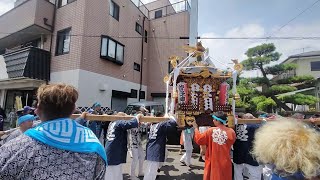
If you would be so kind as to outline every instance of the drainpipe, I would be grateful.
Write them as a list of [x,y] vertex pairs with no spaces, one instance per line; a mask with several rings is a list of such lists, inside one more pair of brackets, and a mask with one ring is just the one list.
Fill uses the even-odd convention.
[[[53,39],[55,27],[56,15],[57,8],[58,2],[58,0],[55,0],[54,8],[53,17],[51,28],[51,34],[50,47],[49,51],[50,53],[50,60],[52,59],[51,56],[52,58],[52,53]],[[48,70],[49,68],[49,79],[50,79],[51,66],[51,62],[50,62],[49,66]],[[49,80],[47,80],[47,85],[48,83]]]
[[52,35],[51,33],[50,51],[49,49],[50,52],[50,56],[51,55],[53,42],[53,36],[55,27],[56,15],[57,8],[58,2],[58,0],[55,0],[55,6],[54,4],[55,8],[53,14],[53,18],[51,28]]
[[140,94],[140,93],[142,89],[142,83],[143,69],[144,49],[144,44],[145,28],[145,17],[146,19],[145,15],[143,18],[142,31],[141,46],[141,54],[140,67],[141,65],[140,74],[140,82],[139,97],[139,103],[141,99]]

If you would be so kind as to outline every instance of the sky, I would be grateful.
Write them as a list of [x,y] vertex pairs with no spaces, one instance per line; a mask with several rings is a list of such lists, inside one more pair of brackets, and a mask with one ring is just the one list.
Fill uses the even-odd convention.
[[[320,36],[320,1],[311,8],[291,22],[279,31],[279,28],[285,24],[304,10],[313,4],[317,0],[270,0],[266,1],[248,0],[225,0],[221,1],[215,0],[199,0],[199,35],[202,37],[262,37],[275,36],[279,37],[292,36]],[[277,49],[282,55],[279,61],[285,60],[288,56],[308,51],[320,50],[320,40],[300,40],[298,41],[288,40],[202,40],[204,46],[209,48],[211,56],[217,61],[222,62],[215,65],[222,68],[223,64],[231,62],[230,59],[238,59],[241,61],[246,59],[245,53],[248,48],[253,47],[262,43],[274,43]]]
[[[313,7],[302,14],[279,31],[278,29],[311,5],[318,0],[270,0],[266,1],[252,0],[199,0],[198,29],[199,37],[260,37],[275,36],[279,37],[292,36],[320,36],[320,2],[316,3]],[[209,47],[210,54],[215,61],[216,66],[222,68],[226,66],[224,64],[231,63],[231,59],[238,59],[241,61],[246,59],[245,51],[249,48],[262,43],[270,42],[274,43],[277,49],[282,55],[280,61],[284,60],[291,55],[309,51],[320,50],[320,40],[298,40],[300,41],[287,40],[201,40],[205,47]],[[0,0],[0,15],[12,8],[14,0]],[[145,3],[152,0],[143,0]],[[173,2],[180,0],[170,0]]]

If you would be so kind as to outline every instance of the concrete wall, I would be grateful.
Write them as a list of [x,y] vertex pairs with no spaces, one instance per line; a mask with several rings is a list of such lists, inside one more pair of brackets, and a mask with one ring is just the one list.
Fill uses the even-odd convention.
[[[310,75],[314,77],[316,79],[318,79],[315,86],[315,90],[313,90],[310,94],[320,98],[320,79],[317,78],[320,78],[320,71],[311,71],[311,62],[320,61],[320,57],[319,56],[317,57],[302,57],[298,59],[294,59],[291,61],[289,62],[297,64],[297,69],[295,70],[295,74],[298,76],[306,75]],[[317,103],[316,106],[316,110],[319,111],[320,109],[320,103]],[[281,77],[283,78],[282,75]]]
[[[130,92],[131,89],[139,90],[140,76],[140,72],[133,70],[134,61],[140,64],[141,58],[141,50],[142,36],[135,31],[135,25],[138,21],[142,26],[143,15],[135,5],[130,0],[113,0],[119,5],[120,9],[119,22],[109,14],[109,1],[101,2],[101,0],[78,0],[57,9],[56,19],[53,42],[51,66],[51,82],[63,82],[74,85],[80,90],[79,106],[87,106],[98,99],[107,106],[111,106],[111,94],[112,90]],[[165,93],[165,87],[163,81],[164,75],[168,73],[168,58],[172,55],[176,55],[186,57],[186,54],[181,47],[188,44],[188,40],[170,39],[159,39],[156,37],[177,37],[189,35],[189,13],[186,11],[169,16],[153,20],[146,19],[145,24],[145,28],[148,32],[149,38],[146,44],[143,40],[144,48],[144,52],[142,65],[143,77],[142,82],[144,91],[148,87],[147,96],[150,101],[150,93]],[[121,66],[100,58],[101,35],[107,35],[125,45],[124,52],[124,64]],[[55,56],[57,32],[70,27],[72,36],[70,42],[70,52],[67,54]],[[97,90],[106,83],[108,88],[112,83],[112,88],[104,91]],[[45,49],[50,48],[50,36],[46,36],[47,40],[44,44]],[[163,1],[159,6],[168,5],[163,3],[168,1]],[[128,103],[137,101],[137,99],[129,100]],[[130,38],[120,38],[125,36]]]
[[[109,3],[103,3],[99,0],[83,1],[85,0],[79,0],[58,9],[57,14],[55,33],[59,30],[72,26],[71,34],[84,34],[87,36],[71,36],[71,45],[69,54],[57,56],[53,56],[52,63],[52,72],[55,72],[79,69],[139,84],[140,82],[140,72],[134,70],[133,67],[134,62],[141,64],[141,35],[135,31],[135,25],[138,21],[142,26],[143,15],[131,1],[125,0],[114,0],[120,7],[119,22],[109,14]],[[187,44],[188,40],[170,39],[157,39],[157,37],[176,37],[189,35],[189,12],[183,12],[158,19],[145,21],[145,30],[147,30],[149,36],[148,43],[144,42],[143,69],[143,78],[142,84],[152,87],[150,92],[164,92],[164,85],[162,80],[164,75],[168,73],[168,58],[172,55],[177,55],[186,57],[186,54],[181,47]],[[100,58],[101,35],[107,35],[125,45],[124,52],[124,64],[121,66],[112,62]],[[168,5],[168,1],[160,0],[158,6]],[[124,36],[131,38],[120,38]],[[54,40],[54,48],[56,40]]]
[[[34,24],[49,30],[51,28],[44,24],[43,19],[43,18],[47,18],[48,20],[48,24],[52,22],[54,7],[54,5],[49,2],[42,0],[30,0],[28,1],[23,3],[9,11],[1,16],[0,17],[0,31],[3,32],[7,32],[12,33],[17,32]],[[8,36],[8,34],[0,34],[0,38],[2,38]]]
[[145,4],[145,5],[149,11],[160,8],[161,7],[167,6],[172,4],[170,2],[169,0],[157,0],[152,2],[151,2],[147,4]]
[[64,83],[69,84],[75,87],[75,88],[79,88],[79,76],[80,70],[78,69],[74,69],[76,70],[72,70],[57,72],[53,72],[50,74],[51,78],[50,83]]
[[14,3],[14,7],[16,7],[26,1],[28,0],[16,0]]
[[[86,2],[84,30],[86,34],[98,37],[93,38],[84,38],[82,53],[81,64],[80,68],[87,71],[93,72],[136,83],[140,83],[140,72],[133,70],[134,61],[135,62],[140,64],[141,58],[141,52],[142,36],[135,31],[135,26],[137,21],[142,27],[143,15],[131,1],[127,0],[114,0],[120,7],[119,22],[109,14],[110,5],[108,0],[107,3],[103,3],[99,0],[91,0]],[[119,42],[125,45],[124,52],[124,65],[119,65],[114,63],[100,58],[100,54],[101,40],[100,35],[107,35]],[[143,84],[146,85],[147,81],[146,76],[147,78],[146,68],[148,64],[148,61],[143,61]],[[148,55],[148,43],[144,43],[144,53],[143,57],[147,59]],[[145,23],[145,28],[149,33],[149,22],[146,18]],[[124,36],[130,38],[119,38],[119,36]]]
[[0,90],[0,107],[4,108],[5,104],[5,101],[6,97],[5,99],[6,95],[6,90]]
[[168,73],[168,64],[170,56],[175,55],[185,58],[187,55],[181,47],[188,44],[188,40],[172,39],[157,39],[156,37],[173,37],[188,36],[189,32],[189,16],[188,12],[183,12],[177,14],[166,17],[153,20],[150,23],[150,29],[154,29],[154,32],[151,31],[150,36],[154,37],[150,39],[149,48],[149,63],[148,74],[149,78],[148,85],[149,88],[148,93],[148,98],[151,99],[151,93],[165,93],[165,85],[163,81],[164,76]]
[[[68,54],[60,55],[55,57],[56,47],[56,40],[57,36],[54,36],[53,41],[52,57],[51,64],[51,72],[55,72],[79,69],[80,67],[81,56],[83,48],[83,41],[85,37],[81,36],[85,34],[84,26],[85,22],[84,20],[86,1],[84,0],[78,0],[57,9],[55,28],[54,34],[56,35],[58,31],[71,27],[71,34],[79,36],[72,36],[70,42],[70,50]],[[90,59],[87,60],[90,61]]]
[[[77,106],[86,107],[91,106],[94,102],[99,101],[103,107],[111,107],[111,103],[112,91],[113,90],[121,91],[130,93],[131,89],[139,90],[139,84],[130,82],[125,80],[117,79],[112,77],[99,74],[83,70],[77,69],[78,70],[73,70],[58,72],[51,73],[51,77],[52,79],[51,83],[59,82],[63,82],[74,86],[78,89],[79,93],[79,98],[77,102]],[[139,101],[135,98],[134,98],[128,98],[128,104]],[[147,87],[142,85],[142,90],[147,93]]]
[[311,71],[311,62],[318,61],[320,61],[320,57],[312,57],[310,58],[300,58],[300,60],[295,61],[298,66],[296,70],[296,75],[300,76],[303,75],[311,75],[316,78],[319,78],[320,76],[320,71]]

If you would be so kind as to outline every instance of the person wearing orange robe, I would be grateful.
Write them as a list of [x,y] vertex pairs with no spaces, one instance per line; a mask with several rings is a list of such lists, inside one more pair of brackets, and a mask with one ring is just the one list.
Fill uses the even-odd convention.
[[227,121],[227,116],[223,112],[219,112],[215,115],[212,115],[214,124],[216,127],[209,128],[208,130],[201,134],[199,130],[198,126],[194,120],[193,127],[195,127],[195,132],[194,141],[199,145],[207,145],[207,150],[205,156],[205,164],[203,180],[232,180],[232,164],[230,155],[231,147],[235,142],[236,138],[236,135],[234,130],[225,126]]

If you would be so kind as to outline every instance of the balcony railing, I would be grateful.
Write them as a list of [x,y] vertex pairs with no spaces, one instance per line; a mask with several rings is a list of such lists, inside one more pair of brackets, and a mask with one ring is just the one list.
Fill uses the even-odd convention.
[[9,78],[17,78],[24,77],[34,79],[49,81],[50,77],[50,52],[38,48],[32,47],[27,47],[16,51],[9,53],[3,55],[3,56],[5,60],[7,72]]
[[[148,4],[146,5],[139,0],[131,0],[140,11],[149,19],[155,19],[159,18],[164,17],[178,13],[186,11],[189,11],[191,8],[189,2],[188,4],[188,0],[185,0],[168,5],[164,6],[154,9],[149,10],[148,7],[147,9]],[[158,12],[157,14],[156,16],[156,12]],[[151,3],[153,3],[152,1]]]
[[[178,13],[186,11],[189,11],[191,9],[190,5],[187,0],[184,0],[182,1],[158,8],[154,9],[149,11],[149,19],[155,19],[172,15]],[[156,13],[157,12],[159,13]]]
[[144,3],[139,0],[131,0],[133,4],[135,4],[136,7],[148,18],[149,18],[149,11],[147,7],[146,7]]

